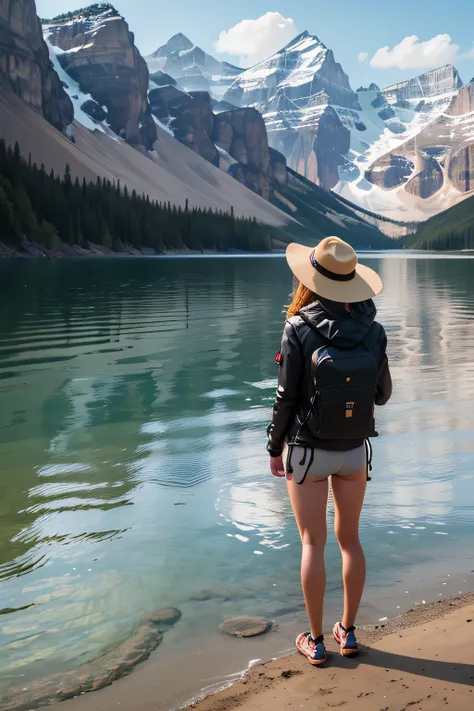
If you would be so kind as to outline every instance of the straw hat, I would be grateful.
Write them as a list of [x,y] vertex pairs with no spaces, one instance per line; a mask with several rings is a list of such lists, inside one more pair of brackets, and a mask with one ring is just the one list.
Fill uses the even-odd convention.
[[313,248],[294,243],[289,244],[286,251],[286,257],[289,265],[294,275],[301,283],[319,296],[337,302],[353,303],[368,300],[380,293],[383,287],[381,279],[377,273],[368,267],[358,264],[358,258],[354,249],[338,237],[327,237],[320,242],[317,247]]

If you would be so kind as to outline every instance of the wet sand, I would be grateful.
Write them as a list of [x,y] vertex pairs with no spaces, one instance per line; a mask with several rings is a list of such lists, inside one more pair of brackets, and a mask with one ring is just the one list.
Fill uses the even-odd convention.
[[405,614],[374,630],[362,630],[359,636],[364,645],[358,658],[350,661],[341,657],[334,642],[329,642],[330,662],[325,668],[313,669],[302,656],[295,654],[255,667],[239,682],[232,687],[188,707],[200,711],[284,711],[296,709],[316,709],[349,708],[353,711],[406,711],[410,709],[424,711],[439,711],[444,708],[460,711],[471,711],[474,707],[474,594],[469,594],[425,606]]

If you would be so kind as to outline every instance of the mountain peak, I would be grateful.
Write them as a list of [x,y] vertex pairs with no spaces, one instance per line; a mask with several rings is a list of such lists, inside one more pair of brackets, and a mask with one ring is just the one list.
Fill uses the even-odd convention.
[[178,45],[178,44],[186,46],[186,49],[190,49],[194,46],[187,36],[180,32],[171,37],[167,44],[170,46]]
[[193,48],[194,44],[182,33],[177,33],[170,38],[167,43],[159,47],[151,56],[155,58],[162,57],[167,57],[176,52],[187,51]]
[[302,51],[312,45],[316,44],[320,45],[324,48],[326,48],[316,35],[312,35],[306,30],[297,36],[281,49],[279,53],[283,53],[287,51]]
[[308,37],[310,37],[309,31],[305,30],[298,35],[292,40],[292,43],[295,43],[307,38]]

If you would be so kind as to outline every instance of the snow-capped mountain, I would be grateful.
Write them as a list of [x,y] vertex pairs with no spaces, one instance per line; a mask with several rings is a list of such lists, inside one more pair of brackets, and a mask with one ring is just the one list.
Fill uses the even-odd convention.
[[186,92],[193,91],[209,91],[215,99],[221,99],[231,85],[233,81],[243,70],[228,63],[219,61],[196,46],[182,33],[177,33],[166,44],[160,47],[152,54],[145,58],[149,68],[151,81],[159,85],[163,84],[163,74],[171,75],[181,90]]
[[158,71],[153,80],[160,86],[174,81],[181,90],[207,89],[214,99],[213,110],[217,113],[236,107],[253,107],[263,114],[270,146],[285,156],[289,167],[326,189],[331,189],[365,209],[398,219],[420,220],[461,199],[470,191],[474,178],[466,180],[462,171],[470,174],[473,116],[462,108],[470,105],[471,89],[462,89],[463,83],[455,67],[446,65],[381,90],[374,82],[366,89],[352,90],[348,77],[330,49],[314,35],[304,32],[266,60],[244,71],[219,62],[196,47],[184,35],[176,35],[147,60],[150,68]]
[[[439,211],[446,201],[451,202],[459,197],[460,181],[454,187],[450,161],[457,153],[463,138],[469,134],[470,121],[464,122],[462,131],[458,126],[459,118],[448,120],[451,125],[447,146],[439,127],[448,121],[445,115],[463,85],[457,69],[449,65],[439,68],[382,90],[372,83],[367,90],[352,91],[348,78],[331,51],[316,37],[305,32],[267,60],[239,75],[225,96],[226,101],[239,105],[253,105],[262,112],[267,126],[270,145],[286,156],[289,166],[323,187],[334,190],[356,204],[375,212],[398,217],[403,214],[409,219],[422,219],[424,215]],[[430,146],[432,142],[446,145],[443,150]],[[457,163],[467,164],[458,156]],[[428,135],[427,128],[436,126]]]
[[357,107],[357,98],[350,86],[349,79],[340,65],[335,61],[333,52],[329,49],[315,36],[304,31],[282,49],[266,60],[243,72],[236,78],[226,95],[226,100],[239,106],[253,105],[263,113],[267,113],[273,109],[280,110],[293,102],[299,110],[315,104],[323,105],[329,103],[352,108]]
[[357,92],[362,111],[348,111],[336,107],[339,117],[350,133],[350,149],[339,169],[340,182],[334,188],[339,194],[367,209],[389,215],[405,215],[407,219],[422,219],[443,209],[461,199],[474,188],[474,180],[468,180],[459,174],[469,173],[470,154],[474,159],[474,117],[472,101],[474,86],[464,87],[456,69],[448,65],[380,91],[375,85]]

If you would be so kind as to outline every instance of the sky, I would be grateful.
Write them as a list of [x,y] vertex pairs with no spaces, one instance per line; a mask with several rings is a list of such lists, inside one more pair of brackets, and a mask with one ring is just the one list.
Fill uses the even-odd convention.
[[[229,61],[240,66],[251,66],[285,45],[297,34],[305,30],[315,35],[331,49],[349,77],[353,90],[375,81],[381,88],[447,63],[455,64],[466,84],[474,77],[474,2],[470,0],[359,0],[241,0],[231,3],[224,0],[115,0],[114,5],[127,20],[135,36],[135,42],[143,55],[149,54],[175,34],[182,31],[193,42],[219,59]],[[88,4],[87,0],[35,0],[40,17],[49,17]]]

